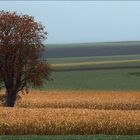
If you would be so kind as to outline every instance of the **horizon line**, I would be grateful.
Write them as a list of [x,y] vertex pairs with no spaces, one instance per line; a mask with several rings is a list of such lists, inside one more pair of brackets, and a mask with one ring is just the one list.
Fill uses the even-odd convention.
[[125,40],[127,41],[102,41],[98,42],[100,41],[94,42],[73,42],[69,43],[71,42],[65,43],[42,43],[44,44],[47,45],[45,44],[50,45],[59,45],[72,44],[90,44],[103,43],[119,43],[132,42],[140,42],[140,40],[135,40],[129,41]]

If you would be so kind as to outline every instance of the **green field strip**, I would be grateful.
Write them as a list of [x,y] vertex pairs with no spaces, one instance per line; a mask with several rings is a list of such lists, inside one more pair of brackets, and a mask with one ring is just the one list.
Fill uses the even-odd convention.
[[[54,81],[47,82],[47,80],[43,87],[41,87],[42,90],[100,90],[119,91],[139,91],[140,89],[140,68],[136,68],[138,69],[127,69],[119,70],[121,69],[115,70],[97,70],[91,71],[93,70],[77,71],[73,71],[63,72],[65,71],[59,72],[53,72],[52,76],[53,80]],[[39,89],[40,88],[35,88],[35,89]]]
[[87,62],[102,61],[107,61],[122,60],[135,60],[140,59],[140,55],[118,55],[116,56],[98,56],[84,57],[76,57],[62,58],[50,58],[49,57],[48,62],[52,64],[67,63],[71,63],[78,62],[76,63],[81,62]]
[[76,43],[62,44],[45,44],[45,47],[48,48],[66,48],[71,47],[69,48],[80,47],[78,48],[83,47],[89,46],[92,47],[107,47],[105,46],[116,47],[114,46],[119,45],[121,48],[121,46],[134,45],[139,45],[140,43],[140,41],[119,41],[117,42],[95,42],[81,43]]
[[49,135],[48,136],[46,135],[41,136],[37,135],[30,135],[20,136],[16,135],[18,136],[0,136],[0,140],[140,140],[140,135],[131,135],[127,136],[127,135],[125,136],[121,135],[123,136],[119,135],[118,136],[116,135],[86,135],[88,136],[84,135],[57,135],[59,136],[55,135],[57,136]]
[[88,136],[84,135],[62,135],[60,136],[61,135],[57,136],[58,135],[55,136],[51,135],[53,136],[48,135],[50,136],[45,135],[47,136],[43,135],[43,136],[34,135],[28,136],[24,135],[26,136],[0,136],[0,140],[140,140],[140,136],[138,135],[127,136],[113,135],[86,135]]

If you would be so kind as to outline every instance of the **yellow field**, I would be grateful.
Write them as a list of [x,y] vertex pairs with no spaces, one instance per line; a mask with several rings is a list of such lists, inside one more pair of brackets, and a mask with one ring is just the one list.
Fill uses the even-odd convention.
[[1,109],[0,114],[0,134],[38,134],[42,135],[63,134],[140,134],[140,111],[133,111],[103,110],[99,110],[79,109],[67,109],[69,108],[61,109],[49,109],[45,108],[39,109],[33,109],[13,108],[15,109],[0,108]]
[[0,107],[0,134],[12,135],[25,134],[52,135],[53,134],[86,134],[88,135],[93,134],[115,134],[119,135],[124,134],[140,134],[140,96],[139,92],[122,92],[86,91],[33,91],[26,95],[22,95],[22,100],[20,100],[16,103],[16,107],[12,108]]
[[82,65],[88,65],[101,64],[112,64],[123,63],[136,62],[140,62],[140,60],[138,59],[134,60],[115,60],[101,61],[85,62],[80,62],[70,63],[66,63],[52,64],[53,67],[60,67],[73,66],[82,66],[80,65],[84,66]]
[[24,96],[23,94],[22,99],[22,100],[17,103],[17,106],[21,107],[36,108],[49,108],[47,107],[54,108],[76,108],[83,109],[81,108],[94,109],[106,109],[110,110],[114,109],[123,110],[140,110],[140,93],[138,92],[115,92],[107,91],[109,92],[99,91],[34,91],[29,94]]

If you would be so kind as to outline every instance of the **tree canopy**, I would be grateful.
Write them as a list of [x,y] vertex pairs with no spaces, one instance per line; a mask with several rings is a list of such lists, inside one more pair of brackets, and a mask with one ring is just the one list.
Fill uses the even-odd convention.
[[43,81],[46,80],[50,80],[51,68],[47,61],[40,61],[43,59],[42,54],[43,54],[44,46],[42,43],[47,37],[47,32],[44,31],[45,28],[41,23],[35,22],[34,17],[26,15],[22,15],[22,14],[19,15],[15,12],[10,12],[0,11],[0,81],[1,87],[5,87],[6,91],[7,98],[6,105],[9,106],[14,106],[14,105],[16,98],[17,93],[22,90],[27,89],[29,84],[33,84],[35,86],[39,86],[43,85]]

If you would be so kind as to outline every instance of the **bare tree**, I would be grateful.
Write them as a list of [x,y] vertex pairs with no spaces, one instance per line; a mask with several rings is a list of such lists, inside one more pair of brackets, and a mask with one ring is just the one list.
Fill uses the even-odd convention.
[[6,106],[11,107],[13,107],[15,103],[17,94],[21,91],[25,90],[29,86],[27,85],[32,84],[35,86],[41,86],[43,83],[44,79],[50,80],[51,66],[47,62],[41,61],[40,61],[42,57],[42,53],[44,46],[42,43],[47,37],[47,32],[44,31],[44,25],[43,27],[41,23],[38,23],[34,21],[34,17],[26,15],[19,15],[15,12],[10,12],[0,11],[0,83],[2,88],[3,86],[6,90]]

